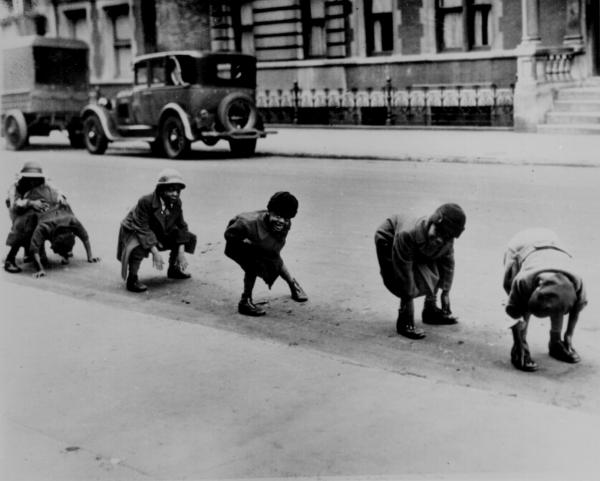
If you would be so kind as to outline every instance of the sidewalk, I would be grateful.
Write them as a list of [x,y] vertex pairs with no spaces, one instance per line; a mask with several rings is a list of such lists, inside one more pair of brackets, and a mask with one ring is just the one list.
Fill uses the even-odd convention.
[[281,155],[314,156],[367,159],[387,159],[391,160],[523,164],[579,166],[600,166],[600,136],[588,135],[555,135],[531,133],[518,133],[502,130],[423,130],[388,128],[335,128],[275,127],[278,133],[259,140],[257,152]]
[[2,447],[0,455],[0,479],[13,480],[86,479],[107,480],[319,477],[323,479],[483,479],[596,479],[600,463],[597,454],[598,417],[553,406],[534,403],[503,394],[443,384],[362,365],[300,347],[248,338],[239,334],[58,295],[0,278],[3,300],[11,299],[2,324]]

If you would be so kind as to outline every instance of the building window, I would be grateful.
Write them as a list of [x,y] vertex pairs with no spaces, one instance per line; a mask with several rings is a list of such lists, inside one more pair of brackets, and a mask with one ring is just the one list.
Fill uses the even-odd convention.
[[131,39],[132,35],[131,22],[129,16],[129,6],[126,4],[109,7],[105,8],[112,27],[112,44],[114,59],[114,77],[119,78],[128,77],[130,72],[130,67],[132,56],[132,46]]
[[436,20],[438,51],[444,51],[469,50],[490,48],[491,42],[490,34],[491,0],[437,0],[436,7]]
[[394,33],[393,10],[393,0],[365,0],[365,21],[366,39],[367,55],[374,55],[390,53],[394,50]]
[[83,9],[69,10],[64,11],[64,15],[67,21],[68,37],[85,41],[89,41],[89,27],[87,21],[87,15],[86,10],[82,8]]
[[326,53],[325,14],[325,3],[321,0],[303,0],[301,3],[301,10],[303,41],[303,48],[304,58],[324,57]]

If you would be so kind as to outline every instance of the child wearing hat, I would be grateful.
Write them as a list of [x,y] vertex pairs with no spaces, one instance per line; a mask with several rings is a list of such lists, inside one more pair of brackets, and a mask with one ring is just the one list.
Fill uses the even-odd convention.
[[126,281],[126,286],[129,291],[139,293],[147,290],[147,286],[139,281],[138,272],[143,259],[152,254],[153,266],[159,270],[163,270],[164,262],[159,251],[170,250],[167,277],[173,279],[187,279],[191,277],[186,271],[188,264],[185,253],[194,254],[197,240],[195,235],[189,231],[188,226],[184,219],[180,194],[186,185],[180,173],[176,169],[167,168],[160,173],[153,192],[140,198],[121,223],[118,242],[117,259],[122,263],[122,276]]
[[75,237],[78,237],[82,242],[85,248],[88,262],[93,263],[100,262],[99,258],[93,256],[88,234],[81,222],[77,219],[69,206],[63,205],[57,205],[43,213],[39,218],[38,223],[32,236],[29,248],[30,252],[33,255],[37,270],[33,277],[39,278],[46,275],[40,253],[43,249],[45,241],[50,241],[52,250],[57,254],[62,257],[62,263],[67,264],[72,255],[72,251],[75,243]]
[[[432,215],[418,218],[413,218],[401,215],[393,215],[380,225],[375,234],[376,251],[383,283],[391,293],[400,298],[400,306],[396,326],[398,334],[413,339],[421,339],[425,337],[425,332],[414,325],[414,298],[425,296],[422,321],[427,324],[440,325],[457,323],[457,318],[452,315],[449,295],[452,285],[455,265],[454,252],[454,240],[460,236],[465,227],[466,217],[461,207],[456,204],[449,203],[440,205]],[[437,294],[441,289],[441,308],[437,306]]]
[[[5,259],[4,270],[10,273],[19,273],[22,269],[16,265],[16,256],[20,248],[24,247],[27,252],[32,234],[36,226],[39,215],[49,208],[59,205],[68,205],[65,196],[48,183],[40,164],[34,161],[26,161],[18,174],[16,182],[10,187],[6,202],[12,224],[6,242],[10,249]],[[40,257],[45,258],[45,254],[42,249]]]
[[298,208],[298,202],[295,196],[288,192],[281,191],[274,194],[270,199],[265,210],[241,213],[230,220],[224,234],[226,241],[225,254],[240,265],[244,272],[243,291],[238,307],[238,313],[250,316],[261,316],[266,313],[263,308],[253,303],[252,294],[257,277],[262,278],[270,289],[276,279],[280,276],[288,283],[292,299],[298,302],[304,302],[308,300],[307,295],[296,280],[290,273],[282,259],[280,253],[285,244],[287,236],[291,227],[291,219],[296,216]]
[[[508,299],[505,309],[507,314],[517,322],[511,327],[514,341],[511,351],[511,362],[518,369],[531,372],[538,369],[538,365],[531,357],[526,337],[530,315],[541,318],[550,317],[549,355],[558,360],[569,363],[580,363],[580,357],[572,345],[572,338],[581,310],[588,304],[583,281],[577,270],[571,257],[556,234],[551,230],[544,228],[531,228],[517,233],[509,242],[504,257],[505,270],[503,283]],[[562,333],[564,318],[568,313],[568,321],[563,338]]]

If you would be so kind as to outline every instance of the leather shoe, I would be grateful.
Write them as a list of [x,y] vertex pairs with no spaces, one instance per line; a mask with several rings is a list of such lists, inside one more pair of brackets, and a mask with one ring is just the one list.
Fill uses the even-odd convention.
[[22,269],[16,265],[13,261],[5,261],[4,268],[4,270],[10,273],[18,273],[22,272]]
[[291,283],[289,285],[291,291],[291,295],[292,299],[298,302],[305,302],[308,300],[308,296],[299,284],[297,280],[293,279]]
[[127,284],[127,290],[131,291],[132,292],[139,293],[143,292],[147,290],[147,286],[146,285],[142,283],[136,278],[137,279],[128,279]]
[[405,337],[416,340],[422,339],[426,337],[424,330],[415,327],[413,317],[411,311],[410,313],[408,309],[404,308],[400,310],[399,309],[399,313],[396,325],[397,333]]
[[244,298],[239,301],[238,307],[238,311],[240,314],[257,317],[265,315],[266,311],[260,307],[255,305],[250,298]]
[[445,313],[443,310],[436,306],[425,306],[422,312],[422,322],[426,324],[435,325],[450,325],[458,323],[457,318],[450,313]]
[[174,266],[170,266],[168,269],[167,273],[167,277],[171,279],[187,279],[191,278],[191,274],[187,273],[183,271],[178,267]]
[[549,355],[554,358],[561,361],[569,363],[577,363],[581,361],[581,359],[579,355],[573,348],[569,349],[563,341],[551,341],[549,344]]

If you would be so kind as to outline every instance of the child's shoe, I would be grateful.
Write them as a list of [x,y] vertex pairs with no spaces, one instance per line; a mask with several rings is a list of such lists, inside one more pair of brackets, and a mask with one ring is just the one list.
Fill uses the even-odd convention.
[[238,311],[240,314],[257,317],[265,315],[266,311],[253,303],[251,298],[245,298],[243,297],[240,301],[238,305]]

